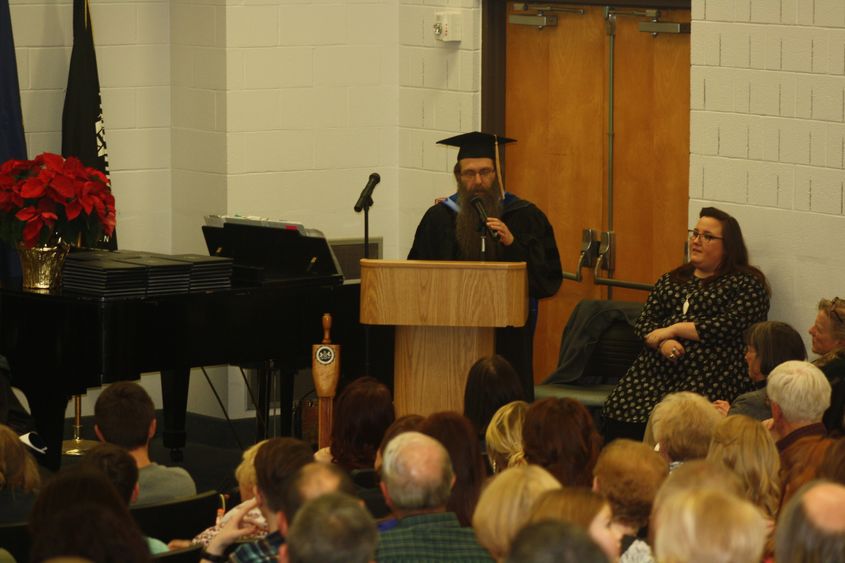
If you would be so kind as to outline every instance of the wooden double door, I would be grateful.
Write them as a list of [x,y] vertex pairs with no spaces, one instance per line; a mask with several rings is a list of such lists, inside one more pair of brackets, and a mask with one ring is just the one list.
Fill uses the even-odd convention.
[[[688,209],[690,82],[690,33],[652,34],[639,31],[639,23],[649,19],[620,8],[616,14],[613,41],[608,31],[608,10],[603,6],[575,5],[580,12],[546,12],[557,16],[557,26],[540,28],[510,23],[506,25],[505,134],[519,141],[507,147],[506,188],[536,203],[547,215],[553,225],[565,272],[574,273],[582,245],[583,229],[615,232],[615,267],[612,273],[602,272],[600,276],[649,284],[683,261]],[[595,284],[592,268],[584,268],[582,282],[566,280],[557,296],[542,301],[535,342],[534,381],[542,381],[556,366],[562,330],[573,308],[581,299],[615,299],[643,301],[648,292]],[[661,10],[660,20],[689,24],[690,10]],[[612,83],[613,159],[609,165],[609,126],[611,115],[611,79]],[[510,5],[508,15],[525,14],[530,5]],[[608,189],[609,170],[613,176],[612,197]]]

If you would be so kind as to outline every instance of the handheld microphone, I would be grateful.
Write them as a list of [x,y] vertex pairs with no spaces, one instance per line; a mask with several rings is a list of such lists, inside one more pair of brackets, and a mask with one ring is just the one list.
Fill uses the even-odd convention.
[[501,234],[487,226],[487,222],[488,216],[483,202],[479,196],[475,196],[470,200],[470,204],[474,207],[479,216],[481,222],[484,227],[490,234],[495,241],[499,241],[501,237]]
[[360,212],[365,207],[369,208],[371,204],[371,197],[375,187],[380,181],[380,174],[373,172],[375,173],[370,174],[369,179],[358,199],[354,207],[354,212]]

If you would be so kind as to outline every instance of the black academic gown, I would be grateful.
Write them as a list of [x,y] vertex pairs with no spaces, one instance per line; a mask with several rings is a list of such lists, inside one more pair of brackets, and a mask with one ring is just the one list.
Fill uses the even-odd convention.
[[[553,296],[559,288],[563,278],[561,263],[554,236],[553,228],[543,212],[533,204],[506,192],[501,220],[507,225],[514,237],[514,242],[509,246],[500,248],[498,260],[509,262],[526,261],[531,302],[529,318],[525,327],[496,329],[496,351],[510,361],[522,378],[527,401],[533,400],[532,340],[536,322],[536,299]],[[417,228],[414,241],[407,259],[424,260],[464,260],[456,239],[457,196],[453,194],[451,198],[428,209]]]

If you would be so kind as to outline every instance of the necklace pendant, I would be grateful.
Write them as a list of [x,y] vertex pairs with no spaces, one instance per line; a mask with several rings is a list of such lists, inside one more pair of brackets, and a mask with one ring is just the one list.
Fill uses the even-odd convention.
[[682,308],[682,312],[685,316],[687,314],[689,307],[690,303],[689,302],[689,298],[687,297],[684,302]]

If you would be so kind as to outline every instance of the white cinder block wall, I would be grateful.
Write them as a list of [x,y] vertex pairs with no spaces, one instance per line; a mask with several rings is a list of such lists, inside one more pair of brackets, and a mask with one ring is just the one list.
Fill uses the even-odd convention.
[[768,318],[787,321],[805,335],[815,316],[818,298],[845,294],[845,265],[839,249],[845,236],[845,3],[841,0],[692,0],[690,209],[690,226],[703,205],[716,205],[735,215],[743,227],[753,262],[764,270],[772,286],[772,307]]

